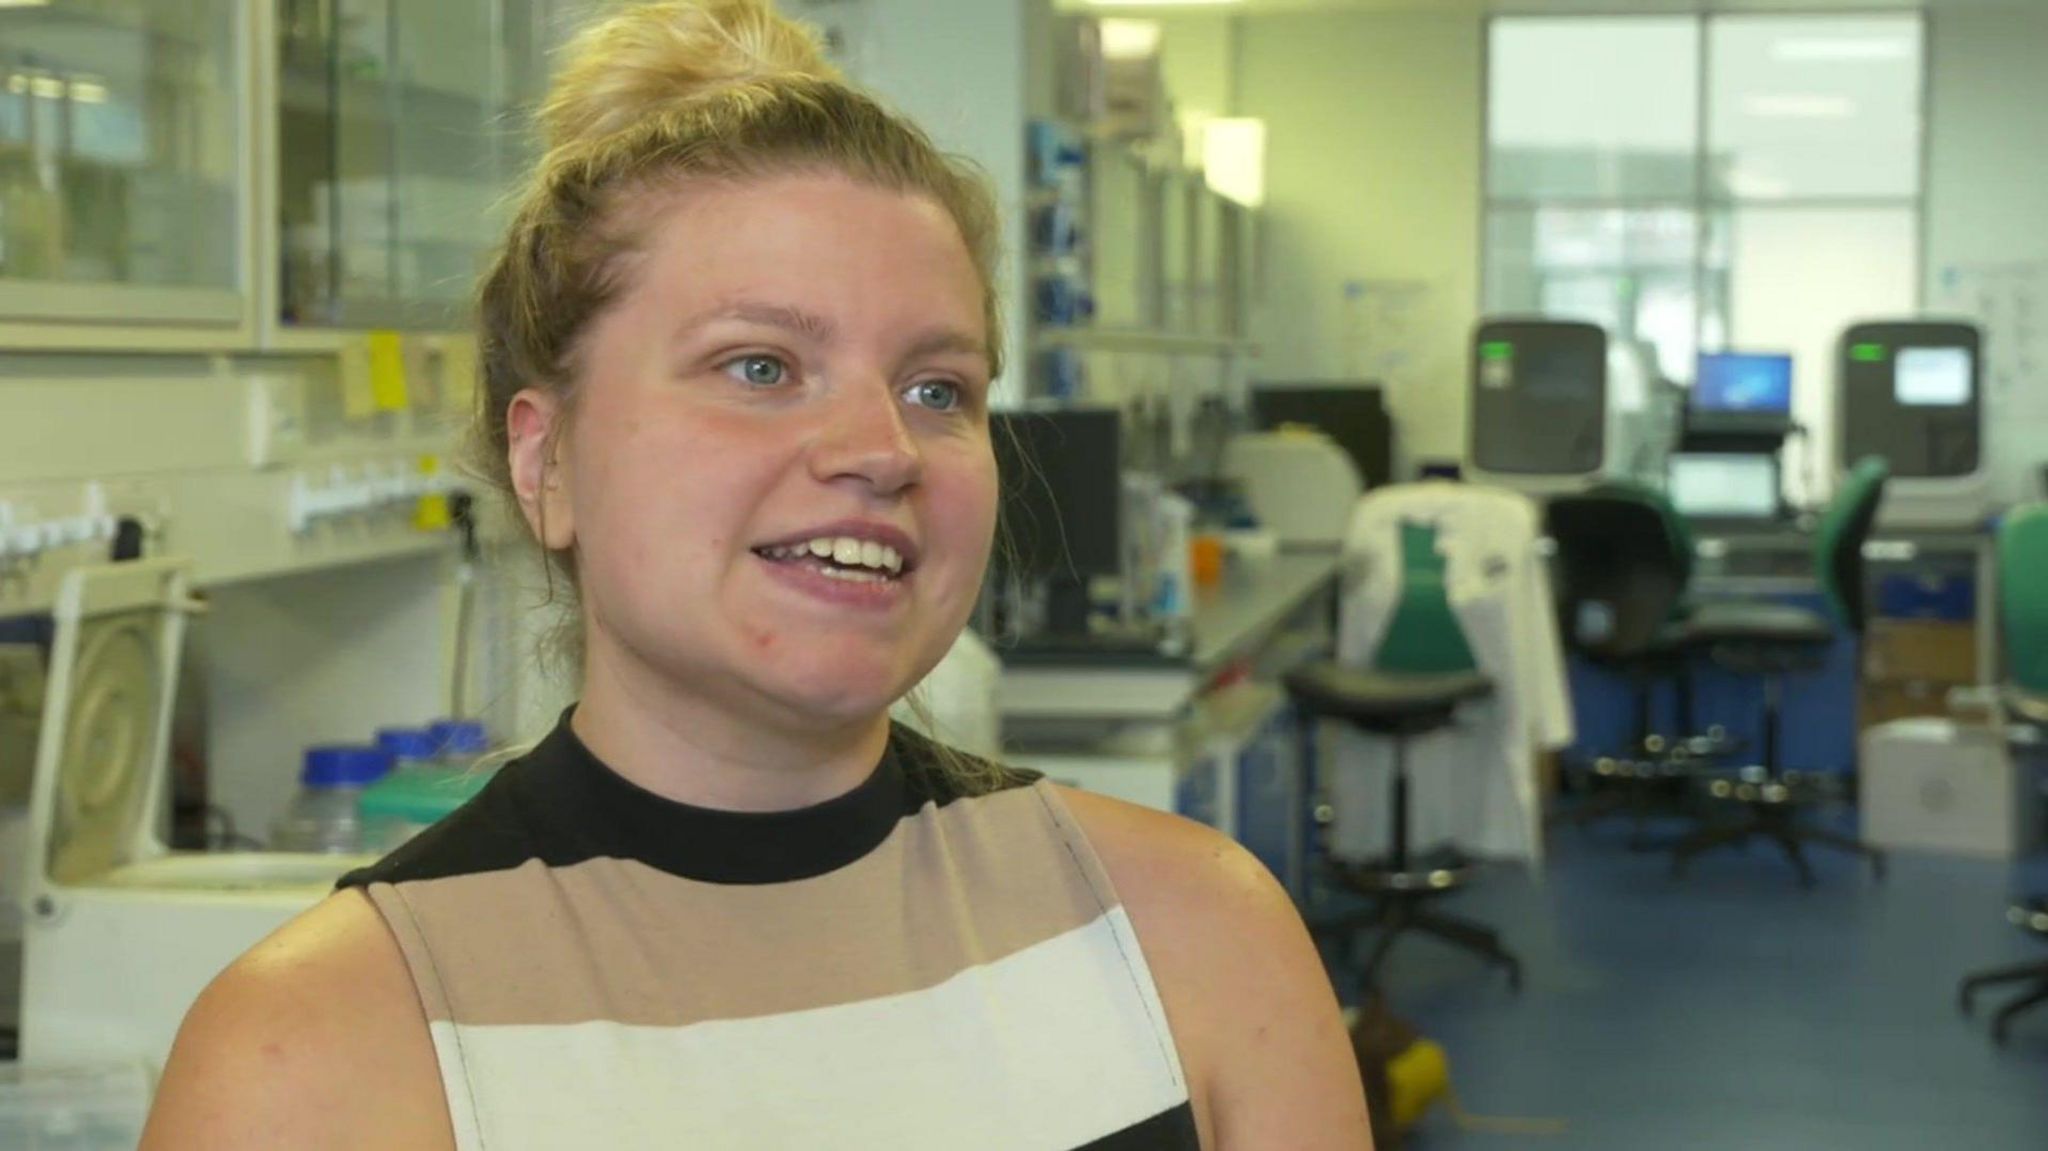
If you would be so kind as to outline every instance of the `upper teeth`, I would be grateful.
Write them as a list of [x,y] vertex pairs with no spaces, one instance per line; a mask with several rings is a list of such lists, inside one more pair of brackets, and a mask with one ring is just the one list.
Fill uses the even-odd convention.
[[772,558],[795,559],[808,555],[830,560],[839,565],[864,567],[896,574],[903,568],[903,559],[895,549],[880,543],[841,536],[816,538],[805,542],[765,549]]

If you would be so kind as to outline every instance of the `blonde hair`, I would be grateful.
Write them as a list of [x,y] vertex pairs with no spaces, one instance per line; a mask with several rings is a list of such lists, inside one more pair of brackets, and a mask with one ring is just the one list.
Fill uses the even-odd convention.
[[[651,215],[649,200],[681,194],[698,181],[739,181],[800,172],[832,172],[871,186],[929,198],[943,208],[957,226],[980,280],[991,378],[1001,373],[1003,358],[997,279],[1001,221],[988,183],[968,162],[943,154],[922,130],[847,82],[828,61],[815,32],[778,14],[766,0],[673,0],[628,6],[587,28],[572,41],[538,117],[546,151],[519,199],[505,241],[483,277],[479,295],[480,376],[470,455],[472,470],[510,497],[507,415],[513,396],[532,387],[559,399],[555,437],[574,416],[580,342],[592,324],[624,291]],[[579,665],[583,632],[574,602],[578,584],[574,551],[546,552],[551,603],[557,578],[569,588],[563,621],[546,645],[557,658]]]

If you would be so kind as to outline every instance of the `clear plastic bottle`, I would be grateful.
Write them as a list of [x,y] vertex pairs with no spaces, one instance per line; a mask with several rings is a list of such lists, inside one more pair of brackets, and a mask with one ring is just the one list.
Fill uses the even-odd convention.
[[374,747],[332,746],[311,748],[305,753],[298,794],[273,828],[271,848],[278,851],[324,853],[352,853],[364,850],[357,804],[363,791],[391,772],[394,761],[390,753]]
[[482,724],[471,721],[438,721],[426,731],[434,751],[433,759],[415,764],[401,763],[401,769],[361,793],[358,804],[366,851],[383,852],[394,850],[466,802],[489,781],[490,773],[471,769],[476,758],[488,749],[488,738]]

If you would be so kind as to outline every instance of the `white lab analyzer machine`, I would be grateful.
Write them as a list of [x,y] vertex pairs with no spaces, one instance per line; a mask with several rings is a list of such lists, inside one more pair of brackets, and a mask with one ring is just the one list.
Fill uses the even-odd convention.
[[211,979],[241,952],[325,895],[342,872],[366,861],[360,856],[173,853],[165,842],[169,731],[186,616],[200,608],[189,593],[184,561],[159,559],[77,569],[66,574],[54,610],[55,636],[31,797],[23,902],[24,936],[21,1054],[24,1065],[142,1062],[160,1068],[186,1010]]
[[1471,363],[1470,430],[1466,476],[1473,482],[1539,495],[1580,490],[1601,477],[1608,468],[1610,404],[1608,339],[1602,327],[1587,323],[1531,319],[1487,319],[1475,331]]
[[1987,457],[1981,331],[1970,323],[1927,321],[1892,321],[1855,324],[1842,335],[1838,358],[1839,385],[1840,457],[1844,468],[1867,456],[1883,456],[1891,465],[1891,476],[1879,515],[1880,523],[1891,527],[1952,528],[1981,524],[1991,506],[1991,485]]

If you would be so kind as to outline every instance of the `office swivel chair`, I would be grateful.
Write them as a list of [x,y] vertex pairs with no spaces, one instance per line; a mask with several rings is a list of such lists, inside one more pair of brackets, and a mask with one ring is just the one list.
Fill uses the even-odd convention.
[[[1692,770],[1719,749],[1719,735],[1693,736],[1689,664],[1696,650],[1684,621],[1693,607],[1683,599],[1692,571],[1692,541],[1677,513],[1660,494],[1636,485],[1616,482],[1601,485],[1582,494],[1553,499],[1546,510],[1546,531],[1554,545],[1561,632],[1570,648],[1597,666],[1627,678],[1634,708],[1634,736],[1626,753],[1574,765],[1571,776],[1590,793],[1582,803],[1559,814],[1557,821],[1582,825],[1624,811],[1635,818],[1639,848],[1642,821],[1652,810],[1677,808],[1685,799]],[[1653,712],[1654,690],[1665,682],[1677,688],[1679,737],[1657,732]]]
[[1408,740],[1452,726],[1460,704],[1490,697],[1494,685],[1479,669],[1447,597],[1443,558],[1437,553],[1435,528],[1404,523],[1401,534],[1403,593],[1368,670],[1325,661],[1286,674],[1282,680],[1304,728],[1304,747],[1314,747],[1313,728],[1320,719],[1340,720],[1367,734],[1392,739],[1394,754],[1390,804],[1391,840],[1389,855],[1375,864],[1343,865],[1326,859],[1329,878],[1338,885],[1375,900],[1371,910],[1321,927],[1322,936],[1377,925],[1381,933],[1360,974],[1365,987],[1372,987],[1394,943],[1405,933],[1422,931],[1507,969],[1511,986],[1520,989],[1522,967],[1491,928],[1431,909],[1427,903],[1469,883],[1472,869],[1455,860],[1420,861],[1409,844]]
[[[2039,574],[2048,567],[2048,504],[2035,504],[2010,514],[2001,528],[1998,543],[1999,597],[2009,674],[2002,693],[2004,708],[2012,722],[2048,730],[2048,587]],[[1974,973],[1961,983],[1960,998],[1963,1011],[1970,1012],[1976,992],[1990,986],[2021,984],[2022,993],[2000,1009],[1993,1019],[1994,1040],[2004,1044],[2012,1022],[2019,1014],[2048,1001],[2048,960]],[[2036,896],[2013,906],[2008,913],[2010,923],[2048,940],[2048,897]]]
[[1870,859],[1878,879],[1884,875],[1884,854],[1853,838],[1797,820],[1798,812],[1826,798],[1813,776],[1783,769],[1779,761],[1782,730],[1782,685],[1786,674],[1819,669],[1838,626],[1860,637],[1865,627],[1863,549],[1881,502],[1890,467],[1874,456],[1852,467],[1818,525],[1815,538],[1816,575],[1834,618],[1791,605],[1730,602],[1703,604],[1687,620],[1687,633],[1719,664],[1737,672],[1759,676],[1765,687],[1761,762],[1710,782],[1710,796],[1737,805],[1740,818],[1725,826],[1704,826],[1674,848],[1673,872],[1680,875],[1694,857],[1720,846],[1740,846],[1759,836],[1777,842],[1806,887],[1815,879],[1802,847],[1815,843]]

